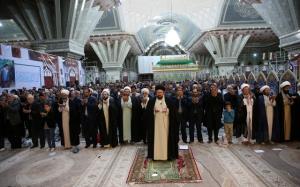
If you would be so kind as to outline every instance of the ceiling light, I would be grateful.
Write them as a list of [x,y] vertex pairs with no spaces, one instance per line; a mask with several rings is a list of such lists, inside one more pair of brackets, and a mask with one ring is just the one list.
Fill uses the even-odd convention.
[[[180,38],[177,32],[174,28],[174,26],[172,26],[170,30],[168,32],[165,37],[165,43],[173,47],[174,46],[179,44],[180,42]],[[171,0],[171,25],[174,25],[173,20],[173,1]]]
[[173,47],[174,46],[179,44],[180,42],[180,38],[178,34],[174,28],[175,27],[171,27],[171,28],[166,35],[165,39],[165,43]]
[[1,21],[0,23],[0,27],[4,26],[3,25]]

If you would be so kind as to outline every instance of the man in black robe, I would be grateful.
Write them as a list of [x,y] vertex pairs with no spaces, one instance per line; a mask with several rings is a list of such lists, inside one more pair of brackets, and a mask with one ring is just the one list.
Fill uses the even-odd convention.
[[210,94],[206,96],[204,100],[205,122],[206,128],[207,126],[208,134],[209,138],[208,143],[212,143],[212,136],[214,133],[214,142],[218,144],[218,138],[219,130],[221,126],[221,121],[223,109],[224,102],[222,96],[218,91],[217,85],[214,82],[210,87]]
[[274,125],[276,128],[276,112],[275,108],[276,104],[275,97],[270,95],[270,87],[266,85],[262,87],[261,86],[260,91],[263,94],[258,97],[257,104],[258,123],[257,127],[256,138],[257,143],[266,143],[270,142],[274,139],[273,134],[273,129]]
[[291,131],[293,127],[293,123],[292,108],[294,104],[294,100],[296,97],[289,93],[289,90],[291,86],[291,84],[289,81],[285,81],[279,85],[281,90],[276,99],[278,115],[278,125],[276,129],[276,141],[280,142],[285,141],[290,141],[291,139]]
[[99,112],[100,118],[99,128],[100,130],[100,143],[102,147],[115,147],[118,145],[117,132],[117,125],[118,121],[116,117],[117,115],[118,117],[118,112],[117,105],[114,99],[115,98],[110,97],[110,92],[108,89],[104,89],[101,94],[101,99],[98,105]]
[[98,127],[97,123],[99,118],[98,117],[97,99],[93,96],[91,96],[91,92],[89,88],[85,88],[83,91],[83,98],[81,103],[82,105],[82,115],[81,117],[83,130],[84,132],[86,144],[85,148],[91,147],[89,146],[92,144],[93,144],[93,148],[96,148],[97,146],[97,139]]
[[79,135],[81,130],[80,126],[81,118],[81,109],[82,109],[81,105],[81,101],[75,94],[76,90],[75,92],[74,90],[70,92],[69,105],[69,112],[70,116],[69,120],[70,136],[70,140],[72,147],[72,152],[74,153],[78,153],[79,151],[79,149],[78,145],[80,144],[80,140]]
[[143,88],[141,91],[141,97],[139,97],[139,110],[138,108],[139,116],[139,123],[138,129],[139,127],[139,133],[142,139],[145,144],[147,143],[147,134],[148,130],[146,129],[151,125],[149,124],[151,121],[149,113],[153,112],[150,108],[148,103],[151,98],[149,95],[149,89],[147,88]]
[[[153,100],[149,100],[149,110],[152,112],[149,112],[149,127],[147,128],[148,132],[147,138],[148,144],[148,158],[156,160],[156,155],[160,155],[162,153],[154,151],[159,147],[162,148],[162,152],[167,153],[164,158],[158,160],[172,160],[178,158],[178,150],[179,134],[179,130],[176,121],[176,111],[174,106],[172,102],[169,98],[165,97],[165,88],[161,85],[157,85],[155,88],[156,92],[156,96]],[[160,112],[161,113],[165,113],[168,124],[166,124],[166,128],[168,128],[167,136],[162,137],[158,135],[156,129],[160,124],[156,123],[156,114]],[[155,141],[158,138],[167,138],[166,145],[161,146],[160,143]],[[155,107],[161,103],[160,105],[165,105],[164,109],[159,109]]]

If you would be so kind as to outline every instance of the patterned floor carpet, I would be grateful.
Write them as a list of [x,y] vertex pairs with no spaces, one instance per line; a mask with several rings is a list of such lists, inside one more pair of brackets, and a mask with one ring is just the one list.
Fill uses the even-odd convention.
[[156,183],[195,183],[203,181],[199,172],[191,149],[183,150],[179,150],[179,157],[177,160],[169,161],[155,161],[146,159],[147,152],[146,148],[138,148],[134,161],[132,165],[127,179],[127,183],[130,184]]

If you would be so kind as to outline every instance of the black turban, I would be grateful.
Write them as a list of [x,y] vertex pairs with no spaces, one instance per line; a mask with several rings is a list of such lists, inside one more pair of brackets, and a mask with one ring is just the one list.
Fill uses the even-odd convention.
[[165,87],[162,85],[156,85],[155,87],[155,91],[160,90],[161,90],[165,91]]

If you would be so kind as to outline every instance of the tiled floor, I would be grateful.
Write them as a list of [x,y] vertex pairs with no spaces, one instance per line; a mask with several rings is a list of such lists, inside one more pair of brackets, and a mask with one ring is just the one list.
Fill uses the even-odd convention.
[[[66,186],[94,186],[123,187],[127,186],[126,181],[128,173],[138,147],[144,145],[135,145],[119,146],[113,149],[94,148],[84,149],[84,143],[81,143],[81,150],[78,154],[74,154],[67,150],[57,150],[54,155],[45,150],[36,149],[32,150],[28,149],[23,149],[15,151],[7,150],[0,153],[0,187],[17,186],[51,186],[55,187]],[[155,186],[205,186],[209,187],[222,186],[300,186],[300,157],[299,142],[292,142],[294,143],[267,145],[247,145],[235,144],[227,147],[213,143],[207,144],[193,143],[190,146],[193,151],[199,170],[203,179],[203,183],[191,184],[163,184]],[[136,186],[154,186],[153,183],[146,185],[133,185]],[[262,153],[256,153],[257,150],[262,150]]]

